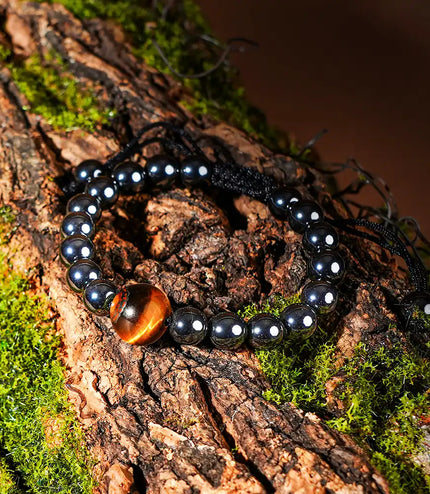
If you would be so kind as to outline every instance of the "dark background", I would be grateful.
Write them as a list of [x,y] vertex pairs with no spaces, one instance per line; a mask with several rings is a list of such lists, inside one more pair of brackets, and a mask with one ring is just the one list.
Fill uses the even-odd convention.
[[240,71],[240,81],[246,88],[248,99],[266,113],[270,123],[282,128],[303,144],[324,127],[330,131],[316,146],[321,158],[326,161],[342,161],[350,157],[357,159],[369,171],[382,177],[388,182],[398,203],[401,215],[412,215],[418,219],[425,234],[430,237],[430,225],[428,196],[430,172],[428,157],[428,145],[430,134],[430,3],[424,0],[360,0],[356,2],[311,0],[197,0],[217,37],[224,40],[238,36],[249,38],[260,43],[260,48],[231,58]]

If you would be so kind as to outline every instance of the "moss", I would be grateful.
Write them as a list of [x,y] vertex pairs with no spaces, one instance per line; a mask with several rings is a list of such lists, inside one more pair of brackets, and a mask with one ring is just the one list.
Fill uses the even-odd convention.
[[67,65],[62,62],[60,58],[52,54],[42,60],[39,55],[35,55],[23,61],[17,61],[11,60],[10,51],[2,46],[0,57],[9,69],[13,80],[21,92],[27,99],[30,105],[22,108],[41,116],[56,129],[60,129],[68,131],[79,129],[90,131],[103,124],[107,124],[114,115],[112,110],[103,108],[98,99],[93,88],[85,88],[79,83],[74,78],[67,70]]
[[16,218],[14,213],[10,207],[4,206],[0,206],[0,246],[5,245],[13,234],[16,229],[15,220]]
[[0,494],[22,494],[22,490],[18,486],[13,474],[7,464],[4,458],[0,458]]
[[[150,65],[165,73],[171,72],[161,58],[152,41],[156,41],[173,67],[180,73],[190,74],[202,72],[212,67],[219,57],[221,50],[215,44],[202,42],[202,36],[211,38],[211,31],[198,6],[191,0],[183,0],[167,18],[163,18],[161,1],[155,9],[143,8],[141,0],[102,1],[98,0],[58,0],[78,18],[87,19],[96,17],[113,21],[121,26],[132,42],[134,53]],[[207,115],[236,126],[260,140],[272,149],[287,151],[288,147],[288,140],[284,134],[269,126],[263,113],[248,103],[244,95],[244,89],[236,85],[236,71],[225,63],[220,69],[208,76],[200,79],[183,79],[183,83],[190,91],[190,96],[183,100],[182,104],[191,110],[197,118]]]
[[[94,484],[91,474],[93,464],[84,445],[82,434],[76,423],[74,411],[68,402],[64,382],[64,367],[58,359],[60,337],[56,335],[47,299],[35,293],[31,288],[30,278],[13,272],[8,264],[6,254],[0,250],[0,374],[2,378],[0,382],[0,447],[8,459],[8,464],[13,465],[14,473],[19,475],[28,490],[35,493],[57,492],[83,494],[92,492]],[[0,493],[18,493],[13,483],[13,476],[2,462],[0,468]],[[11,214],[10,210],[0,215],[0,222],[6,230]]]
[[[325,386],[328,379],[336,373],[334,357],[335,347],[334,341],[320,325],[313,335],[303,342],[292,345],[288,342],[269,350],[256,350],[256,354],[260,362],[263,371],[272,384],[272,388],[264,394],[265,398],[278,403],[291,402],[307,410],[311,410],[322,414],[326,413]],[[245,308],[241,313],[243,317],[248,318],[259,312],[267,312],[279,315],[287,305],[300,301],[297,295],[287,299],[279,297],[269,300],[260,308],[254,305]]]
[[[271,389],[265,393],[265,398],[279,403],[292,402],[303,410],[318,413],[330,427],[351,435],[360,445],[368,450],[372,461],[381,471],[389,481],[392,492],[402,494],[430,492],[430,478],[414,461],[414,457],[421,451],[423,444],[423,433],[420,426],[429,421],[430,397],[430,365],[429,361],[404,349],[399,343],[389,348],[381,347],[372,351],[362,344],[358,345],[354,356],[340,365],[336,355],[337,335],[327,333],[323,327],[319,327],[312,337],[305,342],[293,344],[288,342],[271,350],[256,350],[263,371],[271,383]],[[247,318],[258,312],[265,311],[278,315],[288,303],[296,300],[277,298],[267,302],[260,308],[254,305],[245,308],[241,315]],[[329,398],[340,402],[335,417],[328,403]],[[335,388],[328,397],[327,386],[328,382]]]

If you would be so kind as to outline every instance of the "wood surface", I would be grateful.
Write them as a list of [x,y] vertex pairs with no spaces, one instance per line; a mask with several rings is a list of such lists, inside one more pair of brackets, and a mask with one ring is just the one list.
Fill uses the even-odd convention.
[[[225,145],[240,165],[254,167],[284,182],[296,184],[303,193],[320,201],[328,215],[336,210],[319,176],[284,156],[274,154],[237,129],[207,118],[197,121],[178,101],[188,97],[181,84],[136,60],[118,30],[97,19],[81,23],[61,6],[2,0],[1,7],[7,37],[14,54],[25,58],[37,52],[44,56],[53,51],[59,54],[75,78],[94,88],[101,100],[115,108],[120,116],[109,129],[92,133],[81,131],[56,131],[38,116],[20,109],[26,104],[5,67],[0,73],[0,201],[18,211],[18,228],[11,241],[11,260],[16,268],[36,269],[38,288],[47,292],[57,315],[56,328],[63,335],[68,389],[91,452],[97,460],[96,475],[101,480],[97,492],[115,494],[133,492],[164,493],[388,493],[387,483],[369,462],[365,452],[347,437],[325,426],[318,417],[288,404],[280,406],[263,399],[262,394],[270,385],[262,374],[253,351],[246,349],[234,353],[206,347],[179,347],[167,338],[148,348],[128,346],[114,334],[109,319],[85,311],[81,298],[66,286],[65,269],[58,258],[59,229],[65,210],[65,199],[56,181],[85,158],[106,159],[114,153],[142,126],[156,120],[177,118],[211,155],[214,137]],[[97,259],[106,275],[120,285],[130,281],[148,281],[163,289],[175,304],[189,304],[203,308],[208,316],[220,309],[236,310],[249,303],[264,300],[277,292],[289,297],[298,291],[307,278],[300,236],[291,231],[287,223],[274,219],[265,205],[242,196],[228,201],[222,194],[179,188],[121,199],[100,221],[95,239]],[[338,312],[328,323],[338,334],[338,360],[351,356],[359,340],[373,345],[388,337],[386,329],[395,316],[386,308],[385,289],[398,294],[407,286],[393,260],[371,244],[346,237],[342,248],[350,268]],[[144,152],[149,156],[158,151],[155,145]]]

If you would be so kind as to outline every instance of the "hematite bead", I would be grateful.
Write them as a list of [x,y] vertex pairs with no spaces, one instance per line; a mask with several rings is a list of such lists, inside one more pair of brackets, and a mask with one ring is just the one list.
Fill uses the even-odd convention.
[[209,321],[209,328],[210,340],[215,347],[222,349],[233,350],[239,348],[244,342],[248,333],[247,327],[244,321],[236,314],[229,312],[223,312],[216,315]]
[[286,219],[289,217],[292,205],[296,203],[301,200],[301,195],[296,189],[289,187],[285,187],[280,189],[275,190],[271,195],[269,203],[269,207],[274,215],[282,219]]
[[116,166],[112,173],[112,177],[116,182],[121,192],[129,194],[139,192],[144,188],[145,184],[145,179],[146,173],[144,169],[138,164],[130,161],[127,161]]
[[293,304],[289,306],[281,313],[280,318],[289,333],[288,337],[293,340],[300,339],[304,339],[310,337],[314,332],[317,326],[317,316],[315,311],[310,306],[303,304]]
[[89,238],[82,235],[74,235],[70,236],[63,240],[60,247],[60,256],[63,263],[68,266],[81,259],[90,259],[94,257],[94,246],[92,242]]
[[320,314],[325,314],[334,310],[338,300],[338,290],[332,285],[322,281],[315,281],[313,282],[309,282],[303,289],[301,296],[302,302],[311,306]]
[[176,158],[165,155],[157,155],[147,160],[146,166],[146,173],[151,184],[155,186],[166,187],[172,185],[175,181],[179,173],[179,164]]
[[90,195],[86,193],[81,193],[74,196],[68,201],[67,208],[67,212],[85,212],[91,216],[94,223],[100,218],[101,214],[101,207],[100,203],[97,198]]
[[141,284],[129,285],[123,288],[118,292],[113,301],[110,310],[110,316],[114,328],[121,339],[131,344],[148,345],[159,339],[165,332],[167,325],[167,321],[172,312],[171,306],[168,298],[165,293],[153,285],[143,283]]
[[106,280],[96,279],[98,280],[91,281],[86,287],[83,294],[83,299],[86,307],[91,311],[99,315],[107,315],[114,297],[117,292],[117,287],[112,283]]
[[90,159],[82,162],[75,168],[74,173],[77,182],[83,183],[101,175],[103,170],[103,166],[101,162],[96,160]]
[[345,263],[342,256],[336,251],[327,251],[315,255],[308,261],[308,270],[310,279],[328,281],[334,283],[339,282],[343,277],[345,273]]
[[97,198],[100,202],[102,208],[108,208],[116,202],[118,198],[118,188],[116,182],[112,178],[105,176],[101,176],[91,180],[86,186],[85,191],[92,196]]
[[212,163],[208,161],[205,157],[195,156],[190,157],[186,158],[182,161],[180,170],[181,178],[182,183],[186,186],[195,185],[200,185],[209,183],[212,173]]
[[336,249],[339,244],[339,238],[335,228],[324,222],[320,222],[316,223],[310,224],[303,234],[303,246],[311,253],[317,253],[326,250]]
[[303,233],[308,225],[313,223],[320,222],[323,218],[323,213],[321,208],[316,202],[307,200],[303,200],[295,203],[291,206],[291,214],[289,218],[290,225],[292,229],[299,233]]
[[201,311],[192,307],[185,307],[179,309],[174,312],[169,326],[169,331],[172,337],[177,343],[185,345],[198,345],[205,337],[208,331],[207,319]]
[[84,290],[88,283],[95,280],[100,279],[101,275],[101,269],[96,263],[91,260],[87,259],[81,259],[73,264],[68,268],[67,275],[67,282],[71,289],[77,292],[80,292]]
[[269,348],[279,344],[282,340],[286,331],[282,322],[276,317],[270,314],[260,313],[251,318],[248,322],[249,334],[249,344],[255,348]]
[[67,237],[73,235],[80,234],[85,236],[89,238],[93,238],[95,231],[94,224],[91,218],[87,213],[83,212],[74,212],[67,214],[63,220],[61,227],[62,236]]

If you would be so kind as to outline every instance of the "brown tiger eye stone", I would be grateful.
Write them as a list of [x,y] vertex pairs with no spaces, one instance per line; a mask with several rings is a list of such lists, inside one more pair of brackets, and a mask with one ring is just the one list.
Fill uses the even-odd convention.
[[112,302],[110,309],[110,317],[114,328],[121,339],[131,344],[142,345],[148,345],[159,339],[164,333],[167,327],[166,322],[172,311],[169,300],[164,292],[152,285],[143,283],[125,286],[117,293]]

